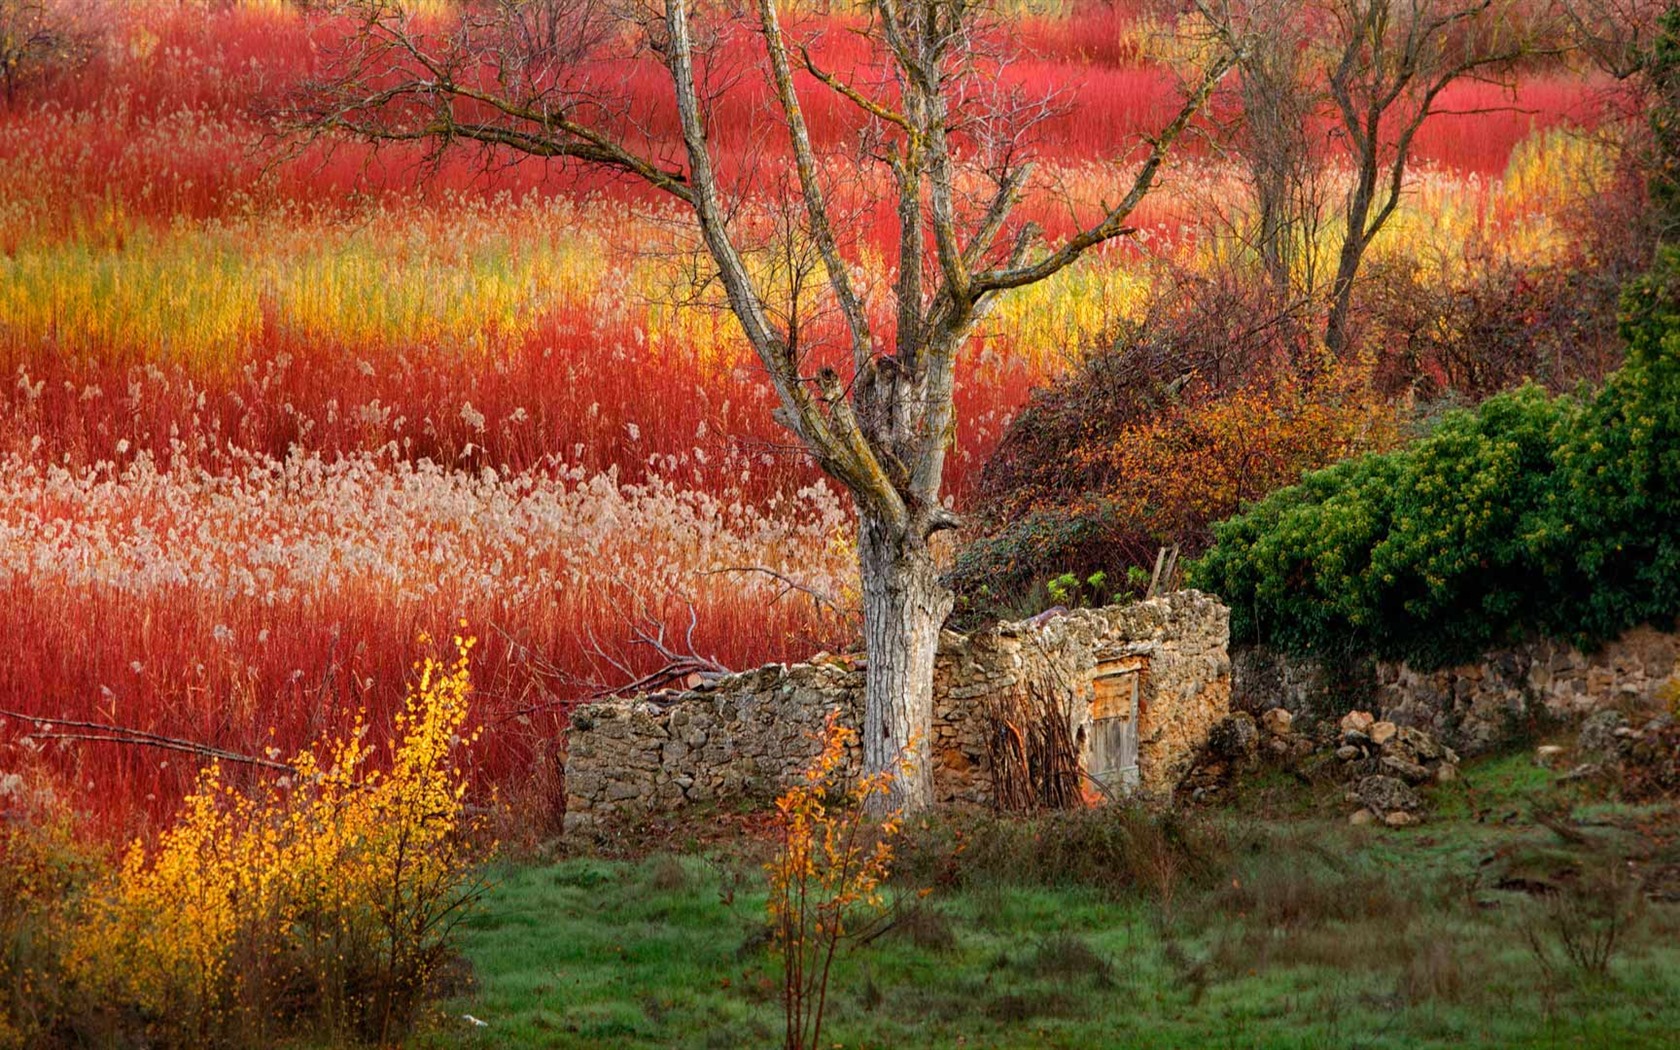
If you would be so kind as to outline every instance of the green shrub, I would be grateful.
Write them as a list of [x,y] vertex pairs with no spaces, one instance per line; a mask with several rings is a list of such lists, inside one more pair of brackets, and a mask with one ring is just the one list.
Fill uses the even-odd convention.
[[[1100,574],[1107,581],[1106,567],[1116,554],[1112,531],[1117,517],[1112,508],[1098,504],[1084,514],[1030,513],[993,535],[976,539],[959,550],[947,581],[958,594],[954,622],[965,630],[991,618],[1022,619],[1068,600],[1053,593],[1050,583],[1058,578],[1048,568],[1058,567],[1075,580]],[[1093,605],[1123,595],[1124,588],[1091,596]],[[1144,547],[1125,552],[1125,557],[1144,557]]]
[[1428,437],[1396,452],[1367,456],[1314,473],[1216,528],[1216,547],[1188,573],[1191,584],[1221,594],[1233,607],[1233,639],[1265,642],[1295,653],[1332,655],[1355,650],[1432,667],[1536,632],[1590,647],[1640,622],[1665,622],[1680,611],[1680,289],[1680,253],[1667,253],[1657,271],[1631,286],[1624,298],[1625,365],[1593,396],[1552,398],[1533,386],[1492,398],[1475,410],[1450,413]]

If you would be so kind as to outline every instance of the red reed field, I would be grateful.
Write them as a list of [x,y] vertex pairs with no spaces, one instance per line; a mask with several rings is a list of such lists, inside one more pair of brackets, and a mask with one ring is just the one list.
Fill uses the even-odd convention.
[[[554,817],[557,738],[569,701],[663,662],[634,635],[660,622],[677,644],[736,668],[849,643],[852,552],[848,509],[769,419],[770,393],[716,305],[680,306],[686,237],[665,208],[622,181],[462,152],[430,162],[412,149],[294,148],[268,134],[264,110],[324,60],[323,29],[282,3],[86,7],[87,62],[39,81],[0,112],[0,710],[136,729],[248,754],[291,753],[365,709],[376,727],[397,702],[421,632],[446,637],[462,617],[479,638],[474,781]],[[1141,215],[1146,237],[998,312],[977,343],[957,394],[961,422],[948,487],[958,504],[1014,408],[1085,339],[1140,302],[1155,264],[1193,265],[1217,247],[1199,222],[1203,192],[1242,192],[1210,137],[1192,145]],[[1032,216],[1054,233],[1103,196],[1111,173],[1177,106],[1172,72],[1144,56],[1138,21],[1122,5],[1088,5],[1012,25],[1026,56],[1003,69],[995,90],[1061,94],[1033,144],[1061,197]],[[1545,251],[1546,179],[1512,180],[1515,154],[1545,169],[1545,129],[1594,119],[1598,86],[1565,68],[1524,75],[1514,92],[1479,83],[1454,88],[1448,106],[1472,115],[1433,118],[1418,141],[1424,169],[1409,226],[1451,239],[1523,229],[1523,250]],[[23,767],[50,778],[114,834],[143,829],[192,783],[194,756],[151,748],[60,738],[11,716],[0,739],[0,773]],[[750,91],[725,93],[715,118],[729,178],[771,190],[777,167]],[[629,113],[656,147],[675,148],[656,67],[632,64],[595,71],[629,88]],[[871,63],[844,15],[803,17],[819,62],[857,74]],[[839,171],[855,119],[830,96],[813,91],[809,118]],[[752,36],[725,41],[719,64],[756,62]],[[859,209],[860,245],[872,244],[870,213]]]

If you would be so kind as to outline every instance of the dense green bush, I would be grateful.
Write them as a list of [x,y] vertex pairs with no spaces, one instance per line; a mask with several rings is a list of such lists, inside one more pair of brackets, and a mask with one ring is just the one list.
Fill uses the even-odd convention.
[[1189,571],[1192,584],[1222,595],[1233,607],[1233,639],[1269,643],[1293,652],[1326,655],[1358,651],[1435,666],[1535,632],[1590,647],[1641,621],[1665,622],[1680,612],[1680,252],[1668,252],[1653,275],[1634,283],[1624,298],[1625,365],[1591,396],[1552,398],[1533,386],[1493,398],[1473,411],[1452,413],[1429,436],[1397,452],[1367,456],[1315,473],[1216,528],[1216,547]]

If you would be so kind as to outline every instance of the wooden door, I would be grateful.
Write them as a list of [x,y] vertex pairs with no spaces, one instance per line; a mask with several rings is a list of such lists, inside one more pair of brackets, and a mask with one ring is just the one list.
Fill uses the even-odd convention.
[[1093,680],[1092,721],[1087,773],[1109,797],[1119,797],[1132,791],[1138,785],[1139,707],[1140,679],[1144,669],[1140,660],[1130,660],[1099,666]]

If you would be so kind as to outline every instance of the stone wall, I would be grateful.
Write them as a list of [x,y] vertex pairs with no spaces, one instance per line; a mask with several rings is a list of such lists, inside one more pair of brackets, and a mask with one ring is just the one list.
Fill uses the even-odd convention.
[[[1211,726],[1229,711],[1228,609],[1209,596],[1187,591],[1132,605],[1069,612],[1037,622],[999,624],[971,635],[942,634],[935,678],[934,760],[936,796],[941,804],[984,806],[992,803],[988,706],[1033,688],[1054,692],[1070,714],[1070,738],[1090,752],[1094,677],[1106,668],[1136,675],[1137,741],[1136,787],[1162,795],[1176,785]],[[583,705],[573,713],[566,763],[567,829],[582,830],[609,816],[672,810],[691,803],[769,800],[805,768],[819,747],[817,738],[831,710],[855,729],[861,715],[863,675],[861,658],[822,657],[808,663],[766,666],[691,689]]]
[[1540,640],[1485,655],[1480,661],[1432,671],[1418,671],[1402,663],[1362,661],[1331,668],[1316,660],[1288,657],[1260,648],[1244,649],[1233,658],[1233,703],[1237,708],[1258,712],[1280,706],[1307,718],[1337,717],[1353,708],[1368,708],[1390,722],[1429,729],[1450,746],[1469,755],[1490,750],[1547,723],[1570,722],[1607,707],[1658,708],[1679,684],[1680,635],[1641,626],[1589,654],[1559,642]]

